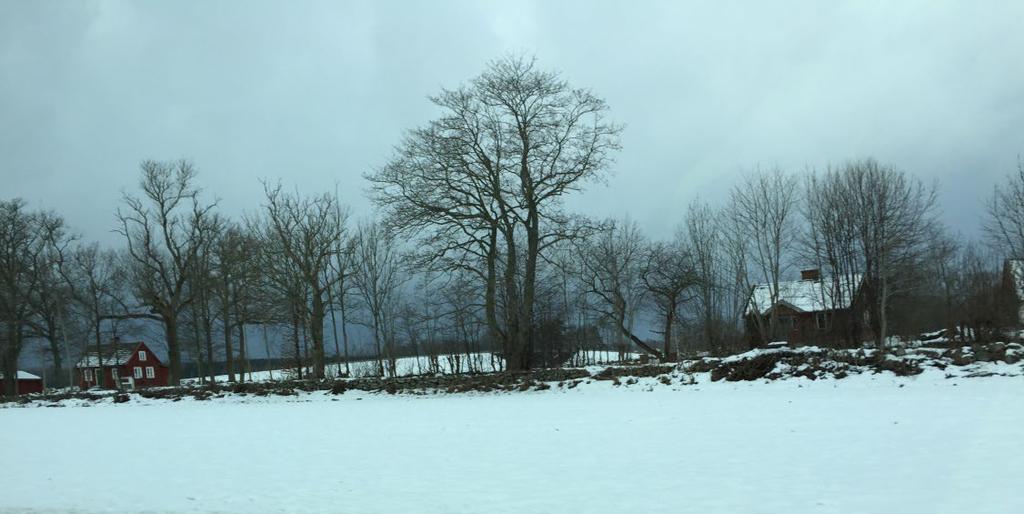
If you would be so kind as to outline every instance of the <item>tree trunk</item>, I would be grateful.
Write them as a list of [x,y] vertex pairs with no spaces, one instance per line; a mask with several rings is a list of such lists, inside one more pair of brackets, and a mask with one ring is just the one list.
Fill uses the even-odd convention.
[[53,376],[59,380],[62,375],[63,365],[62,354],[60,340],[57,335],[60,330],[57,326],[56,320],[48,319],[47,324],[48,341],[49,349],[53,359]]
[[628,337],[628,338],[645,352],[654,357],[660,360],[664,360],[659,351],[647,344],[636,336],[629,330],[626,328],[625,324],[620,322],[619,326],[622,334]]
[[664,328],[663,353],[665,361],[673,361],[672,342],[672,331],[674,320],[674,309],[668,309],[666,314]]
[[885,279],[882,278],[881,292],[879,300],[879,330],[878,339],[879,349],[884,349],[885,347],[887,334],[887,321],[888,286]]
[[540,248],[539,227],[539,218],[535,206],[531,206],[527,221],[527,247],[526,264],[524,270],[522,304],[519,320],[519,328],[517,336],[520,340],[519,346],[523,349],[524,360],[521,369],[528,370],[532,368],[533,349],[534,305],[536,293],[536,282],[537,266]]
[[234,366],[232,344],[230,317],[229,310],[229,306],[225,304],[222,315],[223,319],[224,340],[226,372],[228,376],[228,382],[236,382],[234,370]]
[[298,316],[293,310],[293,317],[292,321],[293,331],[293,338],[295,358],[295,365],[297,376],[300,381],[303,377],[303,373],[302,366],[303,366],[302,353],[300,345],[300,333]]
[[[338,336],[338,331],[336,315],[336,310],[333,303],[333,298],[329,297],[329,301],[328,310],[330,314],[332,329],[332,337],[335,349],[335,359],[340,359],[340,350]],[[337,370],[338,376],[341,376],[341,363],[337,362]]]
[[212,385],[216,383],[215,355],[213,345],[212,322],[208,314],[204,309],[203,325],[204,333],[203,335],[207,354],[209,380]]
[[[177,317],[173,316],[164,315],[165,334],[168,350],[170,385],[180,385],[182,376],[181,357],[178,335]],[[99,333],[97,329],[97,338]]]
[[343,342],[343,348],[345,364],[345,372],[346,376],[351,376],[350,366],[349,361],[350,361],[349,352],[349,340],[346,327],[347,323],[346,308],[344,300],[344,296],[342,296],[342,300],[340,304],[342,338]]
[[385,377],[385,372],[382,353],[380,331],[379,324],[380,324],[379,320],[375,320],[374,324],[373,333],[376,350],[376,355],[378,367],[378,371],[381,377]]
[[525,336],[522,331],[523,326],[520,320],[523,313],[522,299],[517,296],[517,287],[515,280],[518,269],[516,244],[514,234],[505,233],[504,237],[506,245],[505,268],[503,280],[505,286],[506,306],[505,310],[507,319],[506,328],[509,332],[504,339],[505,346],[504,351],[506,359],[506,372],[520,372],[528,369],[526,354]]
[[320,380],[325,378],[324,326],[325,310],[321,294],[314,290],[312,300],[312,306],[310,318],[310,331],[313,344],[313,374],[315,379]]
[[244,383],[246,373],[249,372],[249,378],[251,381],[251,366],[248,359],[245,337],[245,324],[243,320],[239,319],[237,324],[238,330],[239,352],[238,356],[240,368],[240,380]]
[[13,397],[17,395],[17,363],[21,345],[19,329],[15,328],[13,323],[9,323],[7,333],[7,344],[0,358],[0,366],[2,366],[4,395],[8,397]]
[[200,321],[193,307],[192,315],[192,333],[194,348],[193,348],[196,367],[196,377],[198,377],[201,384],[205,384],[207,379],[205,373],[204,358],[202,348],[202,338]]
[[485,305],[485,312],[492,351],[496,347],[504,348],[508,346],[500,327],[497,318],[496,300],[497,282],[497,227],[491,226],[489,234],[486,255],[486,268]]

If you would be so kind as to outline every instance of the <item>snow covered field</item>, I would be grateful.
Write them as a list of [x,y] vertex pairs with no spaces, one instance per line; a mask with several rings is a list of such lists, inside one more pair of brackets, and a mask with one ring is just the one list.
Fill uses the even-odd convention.
[[572,512],[999,513],[1024,512],[1019,483],[1024,473],[1024,381],[1021,377],[949,378],[931,370],[920,376],[863,375],[845,379],[655,386],[649,378],[629,387],[599,381],[573,388],[523,393],[408,396],[350,392],[336,397],[322,392],[290,397],[252,397],[172,402],[135,398],[127,404],[102,403],[92,407],[0,408],[0,462],[6,470],[0,484],[0,511],[7,512]]

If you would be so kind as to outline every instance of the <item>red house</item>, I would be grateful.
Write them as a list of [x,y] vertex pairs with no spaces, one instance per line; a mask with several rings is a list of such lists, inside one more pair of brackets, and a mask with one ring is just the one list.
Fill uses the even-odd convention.
[[[43,392],[43,382],[42,378],[33,374],[21,370],[17,371],[16,390],[16,394],[24,394],[39,393]],[[5,394],[4,374],[0,371],[0,396]]]
[[[861,338],[871,337],[863,323],[863,303],[859,301],[864,277],[859,274],[842,277],[822,277],[818,269],[801,270],[801,279],[796,281],[779,281],[777,294],[772,296],[772,287],[768,284],[758,284],[752,289],[745,313],[747,334],[751,344],[755,346],[761,342],[787,342],[794,345],[836,343],[855,335]],[[774,318],[774,332],[769,328]]]
[[94,349],[84,354],[76,365],[76,380],[81,390],[96,387],[106,389],[133,389],[169,385],[169,370],[143,342],[125,343],[115,338],[114,342],[101,348],[99,352]]

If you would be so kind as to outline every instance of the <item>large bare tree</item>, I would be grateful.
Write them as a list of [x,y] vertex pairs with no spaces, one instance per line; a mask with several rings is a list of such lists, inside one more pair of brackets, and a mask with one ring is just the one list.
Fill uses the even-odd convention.
[[210,228],[208,220],[216,203],[202,203],[195,179],[197,171],[193,164],[185,160],[166,162],[148,160],[141,163],[140,196],[125,194],[123,199],[124,205],[117,210],[118,232],[125,238],[130,265],[129,275],[134,296],[146,310],[133,310],[128,314],[158,320],[164,327],[168,353],[171,383],[178,384],[182,378],[181,351],[178,328],[179,317],[194,299],[188,283],[199,252],[209,236]]
[[[573,88],[556,73],[540,70],[533,59],[511,56],[490,63],[484,73],[466,85],[453,90],[445,90],[431,99],[443,114],[425,127],[411,131],[388,164],[369,176],[375,201],[384,209],[390,225],[422,236],[438,258],[457,256],[452,261],[480,271],[485,292],[485,311],[491,337],[501,341],[508,371],[530,368],[538,267],[543,253],[553,244],[577,233],[565,229],[566,219],[561,209],[561,197],[580,188],[588,179],[599,178],[608,167],[612,152],[618,149],[620,127],[604,120],[607,104],[588,90]],[[499,313],[499,294],[504,308]]]
[[42,274],[36,271],[39,266],[50,266],[47,261],[48,249],[44,219],[45,213],[29,211],[22,199],[0,201],[0,370],[3,374],[5,395],[16,395],[17,372],[18,360],[25,344],[27,334],[35,312],[33,308],[38,303],[33,300],[38,293]]

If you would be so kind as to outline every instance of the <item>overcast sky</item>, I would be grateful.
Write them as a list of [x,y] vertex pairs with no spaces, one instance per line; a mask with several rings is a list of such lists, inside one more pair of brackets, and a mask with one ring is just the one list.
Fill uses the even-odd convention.
[[543,67],[560,70],[572,84],[591,88],[610,103],[612,118],[627,125],[611,181],[569,201],[572,208],[592,215],[621,216],[627,212],[657,238],[668,235],[695,196],[720,200],[740,175],[759,166],[801,170],[869,155],[941,184],[944,219],[958,231],[975,233],[983,200],[1024,149],[1024,2],[569,2],[19,2],[0,0],[0,198],[23,197],[34,206],[58,210],[87,238],[113,242],[114,210],[124,188],[135,189],[140,159],[192,158],[199,168],[201,185],[232,215],[258,207],[262,190],[258,178],[278,178],[306,193],[338,188],[357,213],[369,211],[362,174],[382,164],[405,130],[424,123],[435,113],[425,97],[476,76],[489,60],[510,52],[534,53]]

